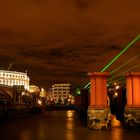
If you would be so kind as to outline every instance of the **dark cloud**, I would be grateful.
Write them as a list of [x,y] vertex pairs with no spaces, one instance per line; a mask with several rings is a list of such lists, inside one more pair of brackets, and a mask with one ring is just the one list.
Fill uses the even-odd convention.
[[0,29],[0,34],[1,38],[3,36],[9,36],[13,34],[13,32],[9,29]]
[[84,9],[88,9],[91,5],[91,4],[95,3],[95,0],[74,0],[79,8]]
[[[94,47],[83,47],[78,46],[78,47],[59,48],[47,49],[46,47],[46,50],[42,50],[42,51],[37,49],[33,49],[26,51],[24,51],[24,50],[20,52],[20,55],[24,55],[22,56],[26,57],[43,60],[45,64],[46,63],[58,65],[61,63],[61,66],[67,66],[71,63],[77,62],[80,63],[92,63],[96,61],[95,57],[100,55],[102,54],[101,52],[97,52]],[[68,62],[68,64],[63,62],[66,61]],[[61,62],[59,62],[60,60]]]
[[0,58],[0,63],[1,65],[12,62],[16,61],[16,58],[12,57],[13,56],[3,55],[1,53]]
[[25,56],[23,57],[28,57],[41,58],[39,59],[44,58],[46,57],[46,52],[37,50],[35,49],[30,49],[26,50],[21,50],[21,52],[19,52],[19,54]]
[[0,69],[2,69],[7,70],[11,63],[16,61],[16,58],[12,57],[13,56],[0,55]]
[[69,71],[69,73],[64,73],[66,74],[62,75],[68,77],[66,76],[71,77],[83,78],[87,76],[87,71]]
[[115,45],[112,45],[107,47],[106,46],[107,50],[112,51],[113,50],[117,50],[117,51],[121,49],[120,47]]
[[66,55],[64,53],[61,49],[57,48],[53,48],[55,49],[50,49],[47,53],[48,56],[57,57],[64,57]]
[[10,56],[0,55],[0,62],[2,63],[14,61],[17,60],[15,58]]

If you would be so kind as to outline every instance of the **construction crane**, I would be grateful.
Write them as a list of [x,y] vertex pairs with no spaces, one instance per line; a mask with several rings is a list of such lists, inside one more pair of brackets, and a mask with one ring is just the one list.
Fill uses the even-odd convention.
[[9,71],[11,67],[13,64],[14,63],[10,63],[9,68],[8,66],[8,71]]

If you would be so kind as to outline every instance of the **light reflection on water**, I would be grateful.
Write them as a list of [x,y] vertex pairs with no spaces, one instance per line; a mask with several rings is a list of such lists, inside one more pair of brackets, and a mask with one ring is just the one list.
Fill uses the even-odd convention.
[[111,118],[111,129],[112,127],[111,135],[111,139],[114,140],[123,140],[124,139],[123,135],[124,131],[121,125],[121,122],[117,120],[116,121],[116,116],[112,115]]
[[112,130],[111,135],[111,139],[114,140],[124,140],[125,139],[123,133],[124,135],[124,130],[120,129],[121,130],[117,129],[116,130]]
[[42,114],[35,115],[30,118],[20,119],[22,120],[16,120],[10,121],[7,123],[0,124],[0,130],[1,140],[54,140],[58,139],[63,140],[92,140],[90,139],[97,140],[126,140],[139,139],[140,135],[140,133],[138,132],[133,132],[131,131],[129,132],[123,129],[120,124],[121,123],[116,120],[112,120],[112,129],[107,131],[103,130],[97,131],[99,130],[91,130],[84,126],[83,125],[79,119],[77,112],[71,110],[67,111],[49,111]]
[[31,139],[30,134],[30,133],[27,129],[25,132],[24,130],[21,134],[21,140],[30,140]]
[[70,110],[66,112],[67,116],[66,121],[66,126],[68,130],[74,129],[74,111]]
[[72,110],[68,110],[66,113],[68,118],[70,118],[74,116],[74,111]]

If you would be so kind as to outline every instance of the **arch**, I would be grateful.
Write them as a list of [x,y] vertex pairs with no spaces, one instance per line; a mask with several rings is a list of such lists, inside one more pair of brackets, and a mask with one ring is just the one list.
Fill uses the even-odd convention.
[[10,104],[13,104],[13,100],[9,94],[2,89],[0,87],[0,95],[4,98],[9,100]]

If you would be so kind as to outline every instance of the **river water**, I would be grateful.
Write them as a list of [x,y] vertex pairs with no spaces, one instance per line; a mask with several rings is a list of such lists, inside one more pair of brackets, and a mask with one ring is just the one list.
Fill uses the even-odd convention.
[[80,120],[78,115],[76,111],[70,110],[66,110],[68,111],[46,111],[46,112],[29,117],[20,119],[12,120],[0,123],[0,140],[138,140],[140,137],[140,132],[132,131],[127,131],[122,128],[121,127],[118,122],[112,122],[112,129],[107,131],[103,130],[91,130],[86,127]]

